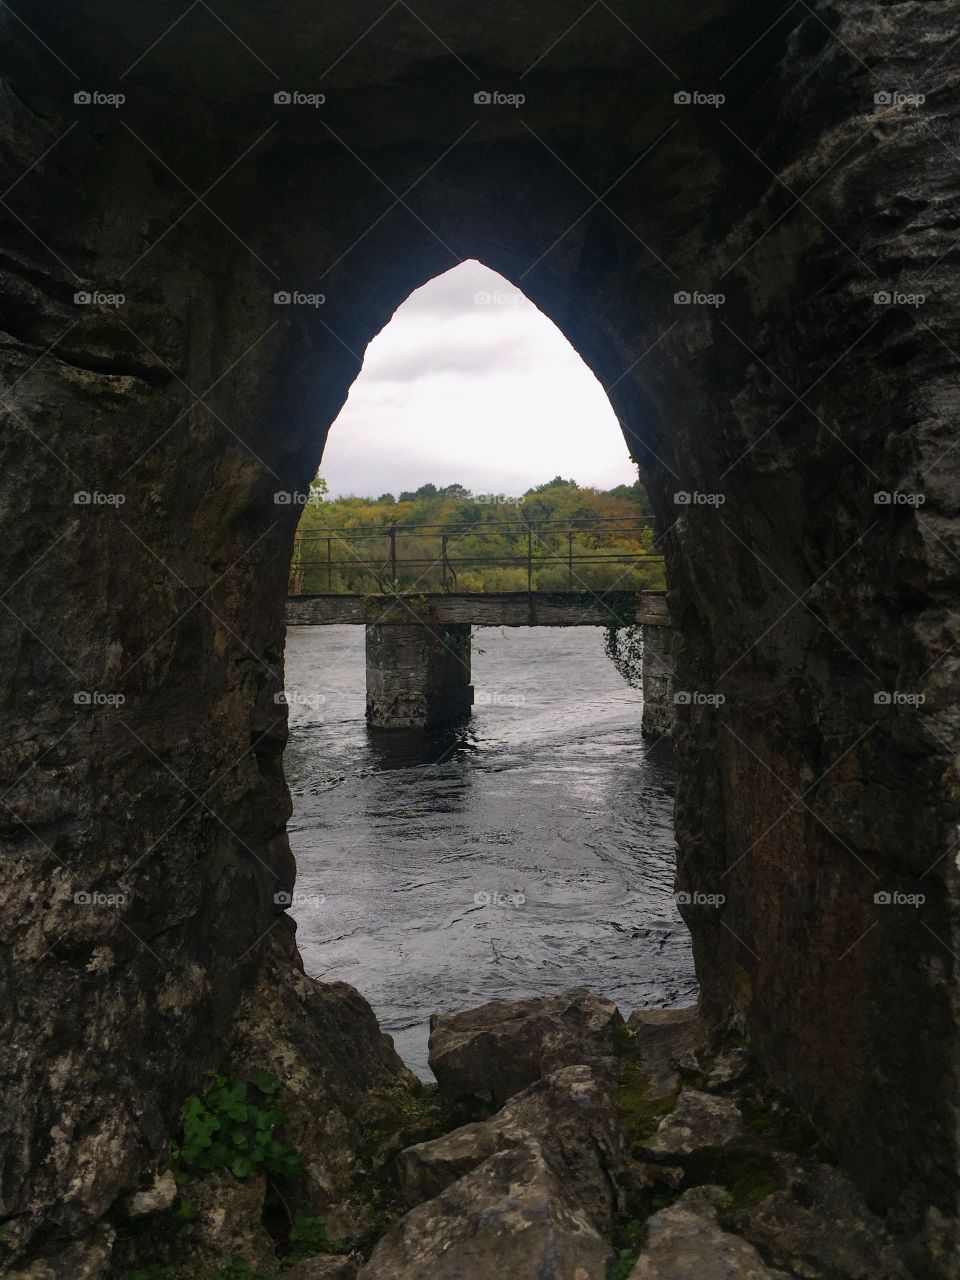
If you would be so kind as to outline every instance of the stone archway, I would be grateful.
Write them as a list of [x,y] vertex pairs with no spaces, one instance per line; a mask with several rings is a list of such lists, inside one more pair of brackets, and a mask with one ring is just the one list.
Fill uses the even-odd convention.
[[[20,1240],[39,1249],[90,1230],[165,1147],[180,1099],[220,1056],[246,994],[261,982],[295,983],[295,947],[272,893],[292,881],[281,758],[285,728],[272,697],[282,678],[282,604],[295,512],[277,509],[274,491],[305,487],[367,343],[412,289],[458,258],[477,257],[517,284],[563,331],[604,384],[646,474],[667,551],[683,688],[724,693],[724,714],[694,706],[677,731],[679,888],[726,892],[723,914],[687,911],[707,1015],[743,1027],[769,1070],[816,1119],[870,1198],[942,1250],[956,1212],[956,731],[948,700],[957,642],[953,382],[949,147],[957,146],[951,19],[864,2],[847,9],[693,0],[666,17],[551,4],[503,14],[501,27],[434,3],[382,13],[371,3],[321,18],[306,4],[274,23],[250,7],[226,22],[205,4],[135,17],[102,0],[81,21],[48,0],[24,22],[4,12],[8,77],[0,104],[8,180],[3,200],[4,354],[4,837],[10,868],[2,958],[16,1030],[6,1068],[14,1130],[3,1156]],[[478,86],[527,96],[523,108],[473,102]],[[275,305],[282,289],[325,293],[323,308]],[[326,93],[325,107],[273,102],[275,92]],[[723,495],[725,503],[677,509],[676,491]],[[724,306],[675,303],[680,291],[726,294]],[[122,107],[74,101],[76,91],[127,95]],[[674,100],[678,91],[726,94],[724,107]],[[876,894],[925,895],[922,917]],[[75,895],[124,893],[124,903],[77,903]],[[926,110],[892,97],[924,87]],[[926,294],[924,308],[877,296]],[[87,305],[79,294],[126,294]]]

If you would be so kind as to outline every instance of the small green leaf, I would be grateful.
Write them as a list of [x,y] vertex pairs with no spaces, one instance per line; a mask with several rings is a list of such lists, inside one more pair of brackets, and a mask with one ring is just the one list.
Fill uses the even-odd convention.
[[251,1074],[250,1081],[261,1093],[269,1095],[274,1094],[279,1087],[279,1082],[277,1078],[270,1073],[263,1070],[256,1070]]

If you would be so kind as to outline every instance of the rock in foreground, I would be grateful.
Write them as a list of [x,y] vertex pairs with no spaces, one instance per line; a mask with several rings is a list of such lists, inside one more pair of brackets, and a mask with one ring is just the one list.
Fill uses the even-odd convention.
[[681,1093],[674,1110],[664,1117],[654,1135],[646,1144],[643,1154],[649,1159],[682,1162],[684,1158],[704,1148],[722,1147],[735,1140],[742,1129],[742,1118],[735,1102],[690,1088]]
[[520,1147],[529,1140],[535,1141],[574,1204],[583,1209],[597,1229],[606,1229],[617,1202],[616,1171],[622,1163],[623,1143],[613,1091],[588,1066],[580,1065],[555,1071],[511,1099],[501,1111],[488,1120],[466,1125],[440,1138],[408,1148],[399,1156],[398,1173],[404,1200],[412,1207],[440,1194],[448,1186],[498,1152]]
[[293,1268],[282,1273],[279,1280],[355,1280],[357,1273],[357,1266],[352,1260],[334,1255],[322,1255],[297,1263]]
[[396,1224],[376,1247],[358,1280],[487,1280],[605,1280],[612,1249],[592,1225],[586,1213],[572,1204],[537,1142],[530,1140],[508,1151],[499,1152],[430,1201],[414,1209]]
[[745,1240],[723,1231],[717,1223],[714,1202],[724,1195],[719,1187],[699,1187],[684,1194],[677,1203],[650,1218],[646,1247],[630,1274],[629,1280],[792,1280],[786,1273],[768,1268],[755,1248]]
[[580,988],[573,988],[561,994],[506,1003],[494,1002],[460,1013],[436,1013],[431,1020],[429,1062],[443,1091],[452,1096],[485,1094],[502,1103],[550,1071],[582,1063],[609,1070],[617,1052],[617,1035],[624,1022],[614,1002]]

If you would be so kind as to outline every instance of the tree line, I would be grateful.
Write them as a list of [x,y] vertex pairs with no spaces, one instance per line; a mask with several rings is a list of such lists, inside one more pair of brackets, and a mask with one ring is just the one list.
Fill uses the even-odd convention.
[[[533,590],[613,590],[658,589],[664,587],[661,561],[636,559],[656,556],[650,501],[640,481],[602,492],[559,476],[517,495],[474,493],[461,484],[439,486],[428,482],[415,490],[364,497],[327,498],[327,484],[317,476],[299,523],[291,570],[290,592],[301,594],[340,593],[355,594],[393,590],[427,592],[446,589],[474,592],[527,591],[528,584],[527,551],[531,549]],[[395,529],[395,560],[391,558],[390,530]]]

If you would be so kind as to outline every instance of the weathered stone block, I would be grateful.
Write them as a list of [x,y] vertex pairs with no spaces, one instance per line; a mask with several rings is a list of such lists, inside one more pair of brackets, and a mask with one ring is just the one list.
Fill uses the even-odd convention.
[[468,716],[473,703],[473,690],[471,684],[471,629],[468,624],[370,623],[366,628],[367,717],[372,728],[380,729],[415,729],[454,722]]
[[552,1070],[584,1063],[607,1069],[617,1052],[617,1033],[624,1023],[614,1002],[581,988],[573,988],[559,995],[509,1002],[493,1002],[459,1013],[436,1013],[431,1019],[429,1062],[443,1090],[454,1096],[485,1092],[502,1102]]

